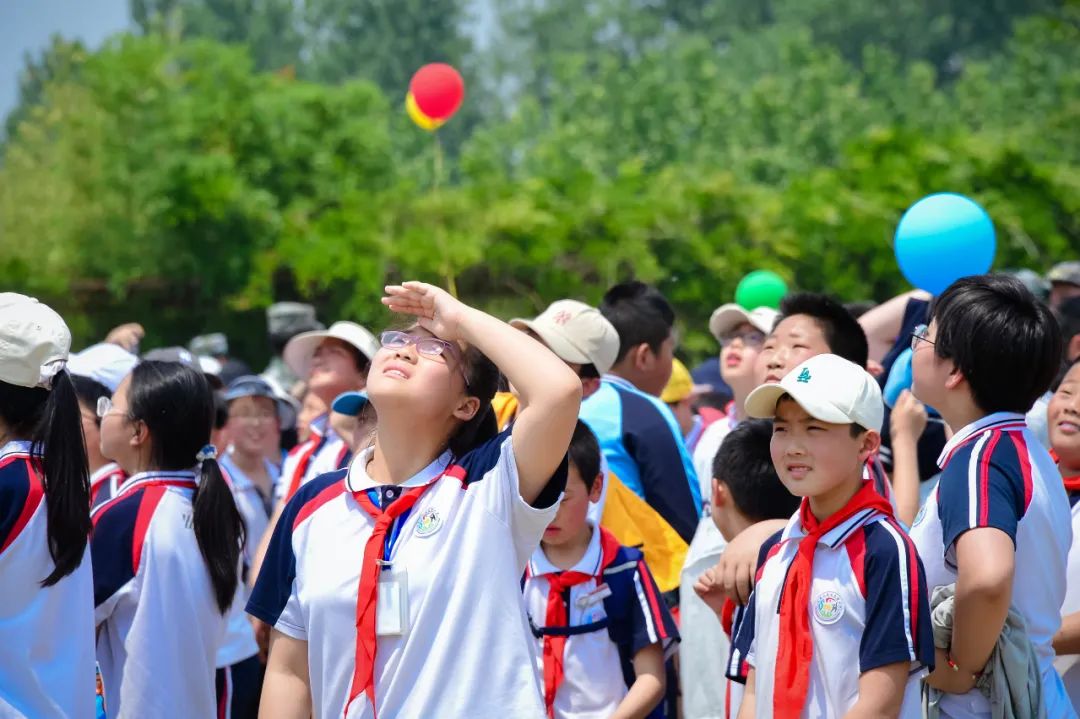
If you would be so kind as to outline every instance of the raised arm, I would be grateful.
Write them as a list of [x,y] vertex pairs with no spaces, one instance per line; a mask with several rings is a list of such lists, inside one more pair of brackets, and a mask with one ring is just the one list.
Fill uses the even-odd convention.
[[393,310],[417,317],[420,325],[438,337],[450,341],[463,341],[476,348],[493,361],[519,393],[520,409],[512,431],[513,446],[518,468],[521,497],[528,502],[535,501],[562,461],[576,423],[581,401],[581,382],[571,369],[543,345],[498,319],[460,302],[442,289],[421,282],[407,282],[399,286],[388,286],[383,302]]

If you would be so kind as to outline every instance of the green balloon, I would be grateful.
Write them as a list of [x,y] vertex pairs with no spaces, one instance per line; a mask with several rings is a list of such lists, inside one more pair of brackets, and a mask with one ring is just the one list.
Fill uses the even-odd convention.
[[766,270],[755,270],[746,275],[738,284],[735,294],[735,301],[747,310],[752,310],[758,307],[778,308],[781,300],[787,293],[788,289],[784,280],[774,272]]

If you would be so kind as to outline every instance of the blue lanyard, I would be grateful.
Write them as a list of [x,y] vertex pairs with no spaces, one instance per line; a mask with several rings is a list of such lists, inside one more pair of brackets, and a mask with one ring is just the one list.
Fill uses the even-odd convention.
[[[412,507],[404,512],[394,520],[388,533],[384,546],[384,551],[383,562],[389,562],[393,552],[393,549],[401,533],[401,529],[411,514]],[[366,489],[369,498],[376,506],[385,509],[382,504],[380,494],[377,488]]]

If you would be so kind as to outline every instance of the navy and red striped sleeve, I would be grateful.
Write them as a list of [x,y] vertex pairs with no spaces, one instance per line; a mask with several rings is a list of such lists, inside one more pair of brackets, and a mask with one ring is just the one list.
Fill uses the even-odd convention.
[[126,584],[134,579],[139,569],[145,540],[153,514],[165,491],[165,487],[144,487],[118,497],[102,505],[92,513],[93,526],[90,539],[91,557],[93,564],[95,607],[99,607],[120,591]]
[[[902,662],[915,663],[933,669],[935,656],[928,593],[923,566],[913,541],[895,519],[889,518],[866,525],[848,539],[853,571],[865,600],[865,625],[860,645],[860,672]],[[860,551],[851,551],[851,545],[859,547]]]
[[[747,657],[753,653],[756,630],[755,621],[758,592],[755,588],[747,604],[733,624],[729,657],[725,672],[726,678],[741,684],[745,684],[750,666]],[[781,530],[767,539],[759,551],[755,582],[759,582],[767,562],[778,553],[783,545],[782,541],[783,531]]]
[[[275,527],[262,564],[246,608],[246,612],[271,626],[276,627],[294,593],[294,586],[297,570],[297,560],[293,544],[294,531],[307,520],[321,507],[346,491],[344,481],[348,470],[338,470],[320,476],[301,486],[287,503]],[[290,636],[303,632],[303,627],[292,627],[296,631],[288,632]]]
[[628,558],[637,562],[633,570],[633,584],[636,600],[631,602],[631,651],[634,656],[643,648],[659,643],[664,648],[665,652],[680,640],[675,622],[641,553],[637,551],[627,552]]
[[1025,514],[1032,497],[1032,470],[1025,440],[1021,432],[990,430],[961,446],[952,456],[943,471],[939,486],[939,510],[946,559],[953,565],[955,543],[961,534],[971,529],[991,527],[1006,532],[1015,544],[1018,525]]
[[21,534],[43,500],[43,487],[37,474],[33,470],[27,456],[18,455],[6,457],[0,465],[0,553],[4,552]]

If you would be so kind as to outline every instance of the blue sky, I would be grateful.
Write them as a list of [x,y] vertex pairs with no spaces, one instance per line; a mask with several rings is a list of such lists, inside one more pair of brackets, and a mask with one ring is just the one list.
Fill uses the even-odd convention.
[[29,52],[36,54],[47,45],[52,34],[59,34],[68,39],[79,38],[91,48],[96,48],[106,37],[129,27],[128,0],[0,0],[0,119],[16,105],[18,92],[18,76],[24,65],[24,53]]

